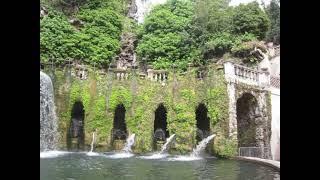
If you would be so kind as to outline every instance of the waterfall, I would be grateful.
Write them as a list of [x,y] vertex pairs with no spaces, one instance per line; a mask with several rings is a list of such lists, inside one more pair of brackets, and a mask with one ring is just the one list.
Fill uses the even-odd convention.
[[129,153],[132,152],[131,148],[134,143],[135,135],[136,134],[133,134],[131,135],[127,138],[125,146],[122,151],[127,152],[125,153]]
[[90,152],[93,152],[94,145],[95,139],[95,132],[93,132],[93,136],[91,145],[91,149]]
[[210,141],[211,140],[217,135],[214,134],[212,135],[211,135],[204,139],[197,145],[195,149],[193,149],[193,153],[190,155],[194,157],[200,156],[198,155],[200,154],[202,150],[204,150],[207,145]]
[[55,113],[54,94],[52,81],[48,75],[40,71],[40,152],[54,150],[56,150],[57,146],[57,138],[58,140],[57,133],[57,118]]
[[133,0],[135,1],[136,11],[134,15],[134,19],[139,23],[143,23],[144,19],[145,16],[149,13],[153,6],[160,4],[162,4],[166,2],[168,0]]
[[97,153],[93,152],[94,146],[94,144],[96,140],[95,136],[96,132],[93,132],[91,146],[90,152],[87,153],[88,156],[99,156],[99,153]]
[[163,145],[161,150],[159,154],[163,154],[167,149],[167,147],[171,141],[172,141],[175,136],[175,134],[172,135],[168,138],[167,139],[165,144]]

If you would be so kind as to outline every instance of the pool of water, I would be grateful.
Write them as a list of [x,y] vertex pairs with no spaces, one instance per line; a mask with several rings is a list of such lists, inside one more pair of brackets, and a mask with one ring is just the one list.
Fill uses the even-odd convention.
[[218,159],[213,157],[199,158],[195,158],[187,156],[180,156],[160,155],[151,156],[149,155],[139,156],[131,154],[97,153],[90,154],[82,153],[58,152],[51,153],[40,153],[40,180],[109,180],[113,179],[126,180],[151,180],[155,179],[160,180],[203,180],[209,179],[222,180],[271,180],[280,179],[280,173],[271,168],[249,162],[242,161]]

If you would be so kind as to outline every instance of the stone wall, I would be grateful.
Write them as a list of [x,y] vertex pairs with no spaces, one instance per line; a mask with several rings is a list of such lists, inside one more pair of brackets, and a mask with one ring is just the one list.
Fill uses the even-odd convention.
[[66,135],[69,128],[71,117],[71,108],[76,101],[80,101],[84,104],[85,116],[84,124],[85,134],[85,150],[89,150],[93,132],[97,129],[97,150],[102,151],[112,150],[111,136],[115,107],[120,103],[124,105],[126,109],[125,116],[128,134],[136,133],[136,142],[133,148],[133,152],[148,152],[152,151],[152,147],[153,125],[155,116],[154,112],[160,103],[163,103],[167,110],[167,127],[170,134],[176,134],[176,141],[171,149],[172,153],[186,154],[192,151],[196,144],[196,116],[195,111],[199,103],[204,103],[208,109],[208,116],[210,119],[210,132],[218,135],[208,149],[209,151],[218,155],[223,154],[226,150],[222,148],[223,144],[228,137],[228,102],[227,91],[222,68],[211,67],[208,73],[208,76],[200,80],[196,78],[197,69],[190,69],[186,74],[178,74],[168,70],[168,76],[166,82],[152,81],[148,79],[142,79],[134,72],[126,79],[117,80],[114,72],[104,73],[87,68],[87,75],[85,79],[78,77],[74,68],[66,67],[57,69],[44,69],[47,73],[52,75],[54,85],[58,118],[59,118],[60,148],[65,150],[66,146]]
[[[270,97],[270,93],[268,90],[264,90],[259,87],[256,87],[240,83],[229,82],[227,87],[228,91],[229,101],[229,137],[236,140],[238,137],[237,111],[237,102],[243,95],[247,93],[252,95],[256,99],[257,103],[256,111],[253,118],[255,126],[255,131],[256,147],[262,147],[262,148],[266,147],[270,149],[271,124],[271,112]],[[270,152],[266,152],[266,156],[268,157],[270,156]]]

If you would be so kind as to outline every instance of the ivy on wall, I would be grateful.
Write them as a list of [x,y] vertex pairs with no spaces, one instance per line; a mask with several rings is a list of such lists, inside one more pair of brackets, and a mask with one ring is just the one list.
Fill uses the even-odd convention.
[[[154,113],[159,104],[162,102],[167,110],[167,127],[170,135],[176,134],[176,142],[171,149],[172,153],[178,153],[183,154],[191,152],[196,144],[195,138],[196,130],[195,110],[199,103],[205,103],[208,109],[208,115],[210,119],[211,131],[221,137],[226,137],[227,126],[228,122],[228,104],[227,89],[224,80],[223,72],[216,70],[203,80],[199,80],[195,78],[195,71],[190,70],[185,75],[175,74],[176,81],[174,81],[173,71],[169,73],[169,78],[165,86],[161,85],[160,83],[136,78],[134,82],[132,79],[124,81],[113,80],[111,90],[106,92],[107,76],[89,71],[89,78],[86,80],[80,80],[73,76],[69,86],[69,91],[63,91],[65,97],[68,97],[68,103],[62,103],[56,102],[56,104],[67,105],[67,107],[60,107],[58,112],[59,120],[59,131],[63,138],[60,140],[61,147],[65,147],[65,137],[70,121],[71,110],[73,105],[76,101],[82,101],[85,111],[85,142],[89,149],[93,132],[97,130],[97,144],[105,148],[102,150],[110,150],[111,132],[115,107],[120,103],[124,104],[126,111],[126,123],[129,134],[136,133],[136,140],[133,149],[136,153],[148,152],[152,151],[152,144]],[[218,149],[213,152],[223,155],[228,153],[229,149],[217,148],[217,146],[226,146],[227,137],[222,143],[213,143],[211,148]],[[66,76],[57,76],[56,82],[66,82]],[[61,73],[62,70],[56,69],[55,73]],[[65,101],[65,99],[60,98],[55,101]],[[58,87],[65,83],[57,83]],[[133,91],[133,82],[136,88]],[[109,96],[108,104],[106,100]]]

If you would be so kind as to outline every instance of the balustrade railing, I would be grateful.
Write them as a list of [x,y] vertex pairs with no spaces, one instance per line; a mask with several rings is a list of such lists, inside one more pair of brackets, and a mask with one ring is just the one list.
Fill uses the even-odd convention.
[[234,71],[236,76],[240,78],[247,79],[257,82],[259,82],[259,73],[258,71],[244,66],[238,65],[235,64],[234,67]]
[[111,69],[112,72],[114,72],[115,79],[122,81],[123,80],[127,80],[129,78],[130,72],[129,70],[115,69]]
[[252,85],[263,87],[268,87],[270,84],[270,77],[269,72],[268,72],[257,70],[230,62],[226,62],[224,65],[225,71],[225,75],[227,80],[236,83],[240,82],[243,83],[247,84]]
[[150,80],[155,81],[157,81],[164,82],[168,80],[168,72],[164,70],[158,70],[148,69],[147,72],[147,76]]

